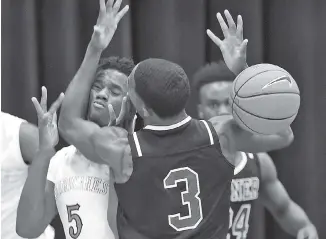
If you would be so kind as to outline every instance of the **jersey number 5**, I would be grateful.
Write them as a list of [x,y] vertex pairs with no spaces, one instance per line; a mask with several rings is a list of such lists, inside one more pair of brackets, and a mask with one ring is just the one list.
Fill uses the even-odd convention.
[[79,203],[74,205],[67,205],[68,222],[70,223],[74,221],[75,221],[76,227],[76,233],[73,226],[70,226],[69,229],[69,234],[73,239],[77,239],[79,236],[81,232],[83,225],[82,221],[79,215],[75,212],[73,211],[78,211],[80,207]]
[[178,182],[184,182],[186,185],[186,190],[181,193],[182,204],[188,206],[189,212],[187,216],[181,216],[180,213],[174,214],[168,216],[169,225],[177,231],[182,231],[196,228],[203,218],[201,200],[198,195],[200,194],[199,179],[198,174],[193,170],[188,167],[182,167],[170,171],[163,181],[165,189],[177,187]]

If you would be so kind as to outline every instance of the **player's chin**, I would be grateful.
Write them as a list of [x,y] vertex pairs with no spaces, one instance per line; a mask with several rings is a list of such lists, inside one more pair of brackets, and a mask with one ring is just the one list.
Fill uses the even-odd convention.
[[104,127],[108,125],[109,123],[109,118],[110,120],[109,113],[107,112],[103,112],[105,111],[100,112],[96,110],[95,111],[91,111],[91,114],[89,116],[89,120],[95,123],[101,127]]

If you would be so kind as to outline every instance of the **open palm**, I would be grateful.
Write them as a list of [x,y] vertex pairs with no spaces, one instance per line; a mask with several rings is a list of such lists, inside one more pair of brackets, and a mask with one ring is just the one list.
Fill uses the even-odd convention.
[[57,100],[53,103],[48,112],[47,107],[47,89],[44,87],[42,87],[42,94],[40,104],[35,97],[31,98],[37,113],[38,122],[39,136],[39,142],[40,148],[51,148],[56,146],[59,140],[59,136],[57,126],[57,115],[56,113],[62,102],[64,97],[64,93],[61,93]]
[[247,66],[246,61],[246,49],[248,40],[243,40],[243,24],[242,17],[239,15],[237,19],[237,26],[235,23],[229,11],[225,10],[225,16],[227,20],[228,26],[225,22],[221,14],[217,12],[217,18],[221,27],[224,36],[224,40],[222,40],[209,30],[207,30],[207,34],[210,38],[220,49],[222,53],[225,62],[228,67],[231,71],[237,75]]
[[121,19],[126,13],[130,7],[128,5],[124,7],[120,12],[120,7],[123,0],[117,0],[113,4],[114,0],[107,0],[107,3],[105,3],[105,0],[100,0],[100,7],[99,14],[96,25],[94,27],[94,33],[92,37],[92,42],[98,49],[103,50],[107,47],[111,40],[117,28],[117,26]]

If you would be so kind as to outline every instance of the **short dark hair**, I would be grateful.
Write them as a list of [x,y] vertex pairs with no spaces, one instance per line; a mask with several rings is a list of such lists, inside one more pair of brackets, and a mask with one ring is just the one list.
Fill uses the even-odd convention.
[[111,57],[101,58],[97,69],[97,76],[107,69],[111,69],[116,70],[126,75],[127,76],[129,76],[135,66],[133,60],[130,58],[113,56]]
[[214,82],[226,81],[230,82],[234,81],[234,80],[236,76],[231,72],[223,61],[219,61],[218,63],[215,62],[209,63],[200,68],[194,75],[193,79],[192,84],[197,93],[199,92],[200,88],[204,85]]
[[161,59],[148,59],[139,63],[134,72],[135,90],[142,100],[144,101],[145,105],[152,109],[159,117],[166,118],[174,116],[181,112],[186,106],[190,93],[190,86],[188,77],[182,68],[178,65],[169,61]]

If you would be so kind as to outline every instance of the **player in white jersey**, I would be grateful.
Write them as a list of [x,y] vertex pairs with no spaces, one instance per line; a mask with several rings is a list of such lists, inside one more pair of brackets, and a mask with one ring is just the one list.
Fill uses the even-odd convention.
[[[318,239],[318,234],[315,227],[310,221],[303,209],[292,200],[287,193],[284,187],[277,177],[277,172],[273,162],[269,155],[265,153],[251,154],[240,152],[236,152],[228,158],[236,165],[231,187],[230,223],[227,239],[242,239],[251,238],[253,234],[251,223],[254,219],[251,210],[254,204],[259,200],[273,215],[283,229],[290,234],[300,239]],[[193,80],[198,96],[198,113],[200,118],[204,119],[208,119],[215,116],[220,116],[229,117],[231,111],[230,106],[229,95],[235,75],[229,70],[223,61],[216,63],[208,64],[196,72]]]
[[[36,154],[38,146],[38,132],[36,127],[22,119],[7,113],[1,112],[0,119],[1,117],[1,197],[1,238],[8,239],[18,239],[22,238],[16,234],[16,219],[18,203],[28,172],[28,163],[29,165]],[[45,229],[38,239],[54,239],[54,229],[50,226],[43,229]]]
[[[117,202],[114,188],[110,186],[111,178],[110,169],[107,165],[93,163],[83,156],[73,145],[62,149],[55,154],[54,148],[58,141],[58,134],[55,113],[62,101],[62,96],[53,104],[48,112],[46,108],[47,89],[43,86],[41,104],[34,98],[33,102],[38,114],[40,141],[40,149],[31,167],[30,173],[25,184],[18,211],[17,224],[17,232],[24,237],[36,237],[58,212],[59,213],[66,237],[76,239],[87,239],[91,238],[110,239],[117,237],[115,221]],[[109,104],[118,110],[127,91],[127,77],[131,72],[134,66],[133,60],[126,58],[110,57],[101,60],[96,74],[96,78],[90,93],[88,112],[88,119],[101,127],[109,125],[116,122],[109,122]],[[127,108],[128,116],[125,120],[125,125],[133,125],[135,110]]]

